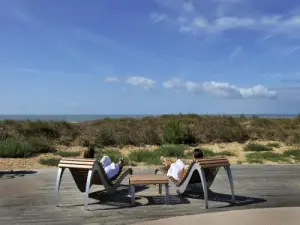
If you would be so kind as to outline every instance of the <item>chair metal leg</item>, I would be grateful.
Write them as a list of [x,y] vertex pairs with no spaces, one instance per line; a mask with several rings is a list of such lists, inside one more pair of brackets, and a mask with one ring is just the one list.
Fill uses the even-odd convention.
[[202,182],[202,186],[204,195],[205,205],[205,209],[209,208],[208,207],[208,195],[207,184],[205,174],[203,169],[201,167],[200,172],[200,177]]
[[168,205],[169,203],[169,185],[167,184],[165,184],[165,204]]
[[56,181],[56,196],[57,206],[59,206],[59,191],[62,177],[63,173],[65,169],[66,168],[59,168],[58,171]]
[[231,196],[232,194],[231,199],[232,203],[236,202],[235,201],[234,188],[234,187],[232,175],[230,166],[225,166],[224,168],[226,171],[228,176],[231,192]]
[[162,184],[157,185],[159,186],[158,189],[159,194],[162,194]]
[[89,170],[87,178],[86,186],[85,190],[84,205],[84,210],[86,210],[87,212],[88,208],[89,194],[89,192],[90,186],[92,178],[93,172],[92,170]]

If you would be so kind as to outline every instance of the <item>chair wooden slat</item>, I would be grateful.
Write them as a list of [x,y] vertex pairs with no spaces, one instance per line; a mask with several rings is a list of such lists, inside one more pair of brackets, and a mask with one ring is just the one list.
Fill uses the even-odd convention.
[[[97,162],[96,160],[90,159],[62,158],[58,166],[59,168],[57,178],[56,188],[57,198],[58,200],[58,196],[61,179],[64,169],[67,168],[69,169],[76,184],[78,188],[81,192],[85,192],[87,197],[92,185],[104,185],[105,189],[108,194],[112,194],[116,192],[122,181],[128,174],[132,174],[132,169],[130,168],[124,169],[117,174],[114,178],[108,179],[107,175],[101,163]],[[87,210],[88,206],[88,198],[85,198],[85,205],[84,209]],[[90,181],[88,179],[88,174],[93,171],[93,175]],[[89,187],[86,187],[87,182],[89,182]]]
[[89,170],[93,168],[93,165],[83,165],[69,164],[60,164],[57,166],[64,168],[78,168],[85,169]]
[[228,166],[231,164],[227,163],[210,163],[212,164],[201,165],[201,168],[214,168],[219,167]]
[[80,165],[93,165],[94,163],[94,161],[73,161],[61,160],[60,162],[61,164],[65,164]]
[[71,161],[69,162],[74,161],[80,161],[91,162],[95,162],[95,160],[93,159],[88,159],[82,158],[84,159],[80,158],[67,158],[63,157],[62,159],[61,157],[61,160],[66,161]]

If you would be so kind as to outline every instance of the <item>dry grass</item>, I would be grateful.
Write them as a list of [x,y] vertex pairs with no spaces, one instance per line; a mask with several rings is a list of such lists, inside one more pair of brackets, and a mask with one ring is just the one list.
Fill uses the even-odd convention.
[[[278,148],[273,147],[273,151],[269,153],[259,152],[246,152],[243,150],[245,144],[235,142],[231,143],[215,143],[199,145],[192,147],[186,146],[184,149],[184,158],[188,159],[192,157],[192,150],[196,147],[202,148],[208,150],[208,155],[224,155],[226,152],[226,156],[232,164],[243,164],[262,163],[267,164],[290,163],[296,163],[300,162],[300,150],[299,146],[288,145],[284,143],[280,142],[280,147]],[[98,149],[97,159],[105,154],[111,156],[116,162],[121,156],[125,158],[125,162],[129,165],[142,165],[157,164],[159,156],[164,154],[150,153],[159,150],[159,146],[149,146],[143,147],[128,146],[120,148],[110,148]],[[46,165],[40,165],[40,158],[51,158],[55,157],[60,158],[60,157],[51,153],[48,153],[28,158],[0,158],[1,169],[35,169],[49,167]],[[155,155],[154,158],[140,162],[135,162],[130,158],[130,154],[139,151],[149,151],[151,156]],[[70,148],[63,146],[57,146],[58,151],[82,152],[77,158],[82,158],[83,152],[87,149],[86,147],[76,146]],[[268,141],[257,141],[257,143],[264,144],[271,143]],[[142,157],[145,157],[146,153],[141,153]],[[171,159],[176,160],[176,157],[170,157]],[[227,156],[228,153],[233,156]]]

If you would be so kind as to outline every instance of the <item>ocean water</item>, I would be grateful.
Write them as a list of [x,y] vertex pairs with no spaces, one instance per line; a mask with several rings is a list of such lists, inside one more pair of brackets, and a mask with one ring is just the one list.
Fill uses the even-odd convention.
[[[77,122],[81,122],[88,121],[97,120],[109,117],[110,118],[136,118],[148,116],[158,116],[156,115],[0,115],[0,120],[30,120],[35,121],[33,120],[54,121],[58,121]],[[243,114],[244,116],[249,117],[256,116],[262,118],[293,118],[297,116],[297,114]],[[240,114],[227,114],[225,115],[232,116],[240,116]],[[214,115],[216,114],[212,114],[210,115]]]

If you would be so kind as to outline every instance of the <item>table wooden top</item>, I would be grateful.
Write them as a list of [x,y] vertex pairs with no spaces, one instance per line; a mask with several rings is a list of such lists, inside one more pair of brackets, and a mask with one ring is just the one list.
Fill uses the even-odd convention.
[[169,181],[168,177],[164,174],[140,174],[136,175],[133,175],[129,176],[129,182],[132,184],[168,184],[169,182]]

